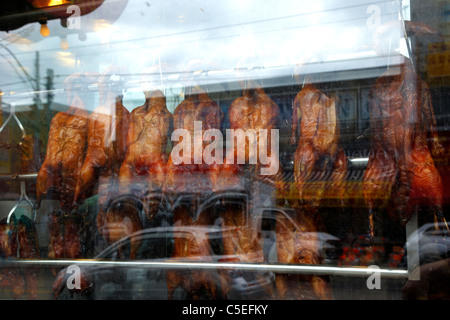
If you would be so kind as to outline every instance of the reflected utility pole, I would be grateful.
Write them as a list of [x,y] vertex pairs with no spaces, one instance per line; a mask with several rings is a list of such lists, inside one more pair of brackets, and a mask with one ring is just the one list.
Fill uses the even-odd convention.
[[35,85],[34,89],[35,91],[34,98],[34,102],[36,115],[36,119],[40,118],[39,117],[39,108],[43,106],[42,105],[40,97],[40,62],[40,58],[38,50],[35,55]]
[[45,111],[44,109],[45,119],[46,123],[50,123],[51,119],[51,111],[53,107],[53,103],[54,97],[53,91],[54,87],[53,88],[54,83],[53,81],[54,77],[54,73],[53,69],[47,69],[46,84],[47,98],[47,102],[45,106],[44,105]]

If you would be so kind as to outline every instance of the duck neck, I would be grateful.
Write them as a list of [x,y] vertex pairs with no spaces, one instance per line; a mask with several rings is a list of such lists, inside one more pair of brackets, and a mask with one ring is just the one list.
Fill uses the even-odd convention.
[[154,90],[154,91],[145,92],[146,102],[145,101],[145,106],[147,111],[153,108],[159,107],[166,106],[166,98],[162,92],[163,91],[158,90]]

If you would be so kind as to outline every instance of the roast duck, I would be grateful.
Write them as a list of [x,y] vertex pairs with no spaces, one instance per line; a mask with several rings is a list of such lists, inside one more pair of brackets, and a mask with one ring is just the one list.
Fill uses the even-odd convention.
[[[50,239],[49,258],[76,258],[81,256],[82,244],[79,235],[78,220],[68,215],[82,199],[92,194],[95,186],[105,181],[105,189],[98,189],[101,210],[96,218],[101,234],[111,243],[143,227],[136,209],[124,204],[109,206],[107,201],[119,192],[108,187],[118,186],[121,193],[133,194],[135,184],[175,193],[192,190],[189,184],[196,175],[207,180],[213,192],[236,184],[244,171],[242,165],[258,155],[251,154],[260,147],[270,148],[270,136],[257,136],[255,149],[247,142],[233,150],[231,163],[207,165],[204,161],[197,165],[192,157],[189,164],[174,164],[166,151],[172,120],[174,129],[186,129],[194,139],[194,121],[201,121],[203,131],[212,128],[220,130],[223,117],[221,109],[203,89],[196,87],[176,108],[173,115],[167,110],[165,95],[159,90],[147,91],[145,104],[137,108],[130,114],[122,104],[120,93],[110,82],[110,74],[103,74],[99,81],[100,105],[89,117],[78,91],[81,81],[90,81],[95,75],[75,74],[65,81],[70,110],[56,114],[51,123],[46,157],[37,178],[37,204],[50,193],[60,201],[65,222],[61,223],[62,215],[49,214]],[[373,150],[364,178],[363,192],[370,211],[376,207],[377,191],[388,186],[397,201],[395,216],[403,223],[407,222],[417,201],[429,201],[434,207],[436,220],[443,220],[442,207],[443,187],[428,146],[427,133],[432,135],[432,149],[441,150],[435,130],[435,122],[430,94],[425,82],[418,77],[407,61],[398,74],[385,74],[376,81],[371,94],[371,118]],[[328,191],[338,192],[337,198],[344,198],[347,160],[339,143],[340,136],[337,115],[337,98],[326,94],[309,81],[294,98],[292,142],[297,145],[294,157],[294,179],[299,199],[316,208]],[[321,264],[317,235],[319,218],[314,211],[297,212],[291,220],[281,217],[276,229],[278,262],[292,264]],[[264,261],[261,243],[254,221],[242,207],[225,204],[220,216],[224,231],[223,254],[237,257],[242,262],[260,263]],[[243,89],[242,96],[233,101],[229,109],[230,130],[274,129],[279,112],[278,107],[258,85]],[[278,292],[282,298],[331,298],[330,286],[324,278],[316,276],[278,275],[276,281]],[[167,282],[170,300],[178,286],[182,286],[191,298],[216,297],[219,292],[216,284],[209,271],[182,272],[167,270]],[[214,224],[214,215],[198,214],[195,197],[186,205],[180,204],[174,207],[174,226],[187,226],[198,227]],[[175,237],[173,257],[184,259],[208,259],[210,247],[195,239]],[[325,188],[308,189],[306,184],[312,180],[314,172],[329,168],[333,171]],[[248,178],[257,180],[261,162],[257,161]],[[14,256],[13,241],[1,250],[7,256]],[[133,242],[130,258],[135,258],[140,244]],[[225,281],[221,284],[225,294],[228,289]],[[245,153],[236,152],[239,147],[245,148]],[[152,219],[152,211],[146,211],[147,217]],[[197,145],[191,140],[191,148]],[[243,153],[246,159],[238,159]],[[197,152],[191,149],[192,156]]]
[[99,194],[99,204],[101,208],[107,205],[107,200],[112,198],[119,192],[115,190],[110,189],[116,187],[119,171],[127,150],[127,136],[130,119],[129,111],[122,105],[122,84],[120,80],[115,80],[116,73],[121,70],[116,67],[111,67],[99,76],[98,84],[99,98],[99,104],[88,117],[87,148],[86,153],[76,185],[74,201],[77,204],[93,194]]
[[[129,233],[140,229],[144,226],[135,205],[137,200],[149,221],[153,219],[156,213],[153,204],[146,200],[149,191],[156,191],[160,194],[164,186],[165,176],[165,168],[167,161],[167,154],[166,149],[172,117],[166,106],[166,99],[162,91],[158,90],[145,91],[146,98],[145,103],[132,111],[127,138],[127,151],[119,172],[119,185],[122,193],[137,196],[137,199],[126,202],[112,208],[112,211],[108,213],[107,217],[110,228],[117,224],[117,231],[123,230],[123,232],[116,232],[114,236],[110,234],[110,241],[115,241]],[[134,257],[140,244],[133,241],[130,258]]]
[[67,97],[67,102],[70,107],[67,111],[57,113],[51,121],[46,153],[44,161],[38,173],[36,186],[37,200],[37,205],[39,208],[42,198],[47,197],[59,200],[61,205],[61,209],[65,212],[72,212],[76,187],[86,153],[88,129],[88,121],[89,115],[84,102],[79,93],[89,84],[94,83],[97,79],[97,74],[77,73],[67,78],[64,82],[65,90]]
[[[256,181],[272,180],[272,176],[276,176],[278,172],[270,176],[261,175],[260,169],[263,165],[258,157],[260,148],[266,148],[266,155],[270,156],[271,149],[270,130],[276,128],[276,123],[279,112],[279,107],[265,92],[262,87],[252,82],[246,82],[243,87],[242,96],[234,100],[228,109],[230,129],[240,130],[244,135],[249,129],[256,133],[256,140],[245,140],[244,144],[240,145],[236,143],[230,154],[225,155],[224,164],[214,166],[213,173],[213,190],[230,190],[242,184],[247,188],[254,188]],[[247,206],[233,202],[227,203],[226,198],[220,215],[223,229],[223,254],[244,263],[260,263],[264,262],[262,242],[256,223],[257,219],[253,219],[250,213],[252,211],[251,204]],[[226,297],[228,295],[230,282],[228,278],[229,274],[225,272],[221,274],[223,293]],[[267,129],[267,135],[259,134],[259,129]],[[252,158],[257,162],[247,166]],[[273,157],[271,161],[278,161],[278,157]],[[256,142],[256,147],[250,144]],[[271,292],[266,292],[269,297]],[[244,148],[245,153],[241,152]]]
[[[98,77],[99,104],[88,117],[87,149],[77,182],[74,199],[74,207],[78,206],[84,200],[94,194],[98,194],[98,211],[96,219],[98,231],[106,240],[110,244],[118,240],[124,236],[140,229],[140,221],[135,208],[127,203],[118,205],[112,204],[112,199],[116,199],[119,194],[119,171],[127,150],[127,137],[130,118],[130,112],[122,105],[122,97],[121,68],[113,66],[109,68]],[[49,256],[78,258],[82,257],[82,244],[74,235],[82,229],[81,216],[72,216],[70,220],[66,217],[64,221],[60,221],[61,217],[51,214],[49,228],[51,242]],[[54,294],[57,299],[65,287],[68,275],[64,269],[58,273],[53,285]],[[91,288],[93,284],[89,274],[82,269],[80,277],[80,288],[73,290],[83,292]],[[131,257],[134,257],[137,245],[133,244],[130,253]],[[63,234],[60,230],[62,225],[66,226]]]
[[89,114],[80,93],[87,90],[87,86],[97,81],[98,74],[88,73],[77,73],[68,77],[64,82],[69,108],[66,112],[58,112],[51,121],[45,158],[37,176],[36,189],[37,197],[35,206],[40,207],[41,199],[47,198],[59,200],[60,204],[60,210],[53,210],[48,216],[50,238],[48,252],[49,258],[80,258],[84,248],[82,219],[76,213],[75,197],[78,180],[86,154],[87,145]]
[[388,71],[377,80],[373,87],[370,100],[372,143],[372,151],[363,180],[363,193],[369,210],[370,236],[374,236],[374,227],[373,214],[376,207],[390,199],[390,217],[404,225],[410,220],[416,206],[426,205],[433,209],[434,221],[446,223],[443,214],[443,186],[440,174],[434,164],[431,152],[439,155],[443,150],[436,132],[436,123],[429,89],[425,82],[414,72],[410,61],[406,60],[400,67],[399,73]]
[[[112,203],[120,195],[119,184],[119,172],[127,151],[127,138],[130,121],[130,112],[122,105],[122,93],[121,68],[113,66],[100,75],[98,83],[99,97],[99,104],[89,116],[87,143],[87,151],[78,181],[75,196],[76,204],[93,194],[98,194],[98,213],[96,219],[98,231],[106,240],[110,244],[131,233],[141,228],[139,218],[134,209],[127,203]],[[131,254],[135,254],[132,249]]]
[[[220,130],[223,116],[219,105],[210,98],[206,91],[197,86],[193,86],[185,98],[175,109],[173,115],[173,130],[184,129],[190,133],[191,141],[191,151],[189,155],[181,154],[185,161],[177,165],[170,156],[167,166],[167,179],[166,192],[174,194],[173,204],[174,220],[174,226],[183,226],[192,227],[193,231],[202,227],[214,224],[214,216],[208,212],[197,212],[199,199],[202,197],[202,193],[209,189],[212,182],[214,172],[211,166],[205,163],[203,158],[200,164],[193,158],[197,151],[202,155],[205,144],[194,144],[194,121],[201,121],[203,132],[209,129],[216,129]],[[185,290],[190,299],[217,299],[218,291],[217,284],[211,271],[201,271],[181,272],[174,270],[167,270],[168,297],[172,300],[175,289],[180,286]],[[174,250],[172,254],[173,258],[200,261],[211,261],[211,246],[194,237],[190,238],[175,236]],[[201,179],[203,187],[198,188],[192,187]],[[194,146],[198,146],[201,150],[194,151]],[[183,198],[186,193],[187,197]]]
[[[432,154],[439,155],[444,151],[436,131],[436,122],[429,88],[415,71],[411,60],[405,59],[404,63],[397,67],[392,67],[377,79],[373,86],[370,96],[371,134],[372,148],[365,174],[363,180],[363,193],[369,212],[369,236],[374,237],[374,217],[375,209],[386,206],[390,217],[404,226],[410,219],[416,209],[425,206],[433,212],[435,223],[442,222],[445,228],[449,228],[443,215],[443,186],[440,174],[433,161]],[[405,31],[413,35],[442,37],[437,31],[422,23],[405,21]],[[384,33],[394,27],[399,27],[399,22],[393,22],[382,26],[377,32],[375,38],[375,48],[377,49]]]
[[[294,99],[291,143],[297,146],[294,156],[294,174],[295,186],[298,191],[298,198],[302,204],[317,207],[325,196],[331,196],[338,199],[343,199],[345,191],[345,182],[347,171],[347,160],[342,147],[339,144],[340,135],[338,117],[337,119],[338,98],[334,95],[328,95],[322,91],[314,84],[307,81]],[[331,170],[331,175],[326,174]]]
[[[343,150],[339,143],[340,135],[337,115],[338,99],[335,95],[328,95],[310,82],[308,75],[303,86],[294,99],[291,143],[297,146],[294,156],[294,182],[300,207],[295,209],[291,215],[277,214],[276,237],[278,263],[320,265],[323,258],[319,249],[319,243],[318,232],[322,226],[318,208],[322,200],[326,197],[344,198],[347,169],[347,160]],[[312,275],[276,274],[276,285],[281,299],[331,299],[332,295],[329,282],[326,277]],[[331,169],[331,174],[327,174]]]
[[[142,229],[142,220],[140,214],[143,204],[140,191],[145,189],[148,183],[156,183],[154,172],[163,173],[165,162],[165,152],[171,119],[171,115],[166,106],[166,100],[161,91],[157,90],[145,92],[146,98],[144,105],[137,107],[130,114],[122,104],[121,87],[114,79],[121,70],[113,66],[101,76],[99,81],[100,103],[90,116],[89,121],[88,148],[80,178],[77,199],[79,201],[96,191],[99,195],[99,210],[96,221],[99,232],[110,245],[124,237]],[[124,248],[118,247],[120,259],[135,259],[141,243],[137,238],[133,237],[128,252]],[[60,272],[52,287],[57,298],[62,291],[67,275]],[[82,272],[79,292],[87,290],[92,286],[92,281],[87,273]],[[61,252],[67,246],[60,244]],[[58,228],[58,223],[54,223],[53,227]],[[64,242],[62,237],[58,243]],[[97,185],[97,190],[91,190]]]
[[145,104],[133,110],[127,136],[127,150],[125,158],[120,168],[119,178],[121,187],[128,191],[135,184],[140,184],[145,186],[150,184],[149,188],[158,189],[162,189],[165,177],[165,167],[168,160],[166,147],[167,147],[172,121],[172,115],[168,110],[166,104],[166,98],[161,90],[152,90],[145,93],[146,97]]

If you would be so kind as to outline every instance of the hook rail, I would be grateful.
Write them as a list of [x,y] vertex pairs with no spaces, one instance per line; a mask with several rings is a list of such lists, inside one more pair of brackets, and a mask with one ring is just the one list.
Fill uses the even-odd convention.
[[0,180],[19,181],[32,181],[37,179],[37,173],[26,173],[24,174],[0,174]]

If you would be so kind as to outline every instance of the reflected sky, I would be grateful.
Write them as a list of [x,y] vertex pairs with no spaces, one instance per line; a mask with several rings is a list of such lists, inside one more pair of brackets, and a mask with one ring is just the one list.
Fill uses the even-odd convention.
[[[1,67],[0,90],[4,91],[3,101],[23,104],[32,99],[32,93],[36,88],[36,67],[39,62],[40,89],[45,89],[47,69],[53,69],[55,93],[55,101],[65,103],[65,97],[61,89],[64,78],[75,72],[102,72],[112,65],[120,65],[125,69],[126,88],[130,94],[135,92],[139,95],[143,70],[155,65],[160,66],[155,73],[145,75],[148,81],[171,92],[182,88],[191,81],[194,73],[197,83],[204,85],[235,81],[244,78],[267,78],[286,77],[293,80],[293,73],[314,73],[364,69],[382,66],[395,62],[392,57],[401,52],[400,38],[401,30],[391,30],[388,49],[374,48],[373,34],[377,27],[389,21],[399,20],[398,1],[348,0],[309,1],[303,0],[284,1],[274,0],[233,0],[223,1],[197,0],[188,1],[170,0],[163,1],[141,0],[107,0],[98,10],[80,18],[80,30],[70,30],[62,27],[59,20],[49,21],[50,37],[43,37],[39,32],[39,23],[30,24],[8,33],[0,32],[0,51]],[[60,47],[62,36],[67,40],[68,48],[64,50]],[[39,61],[35,55],[39,51]]]

